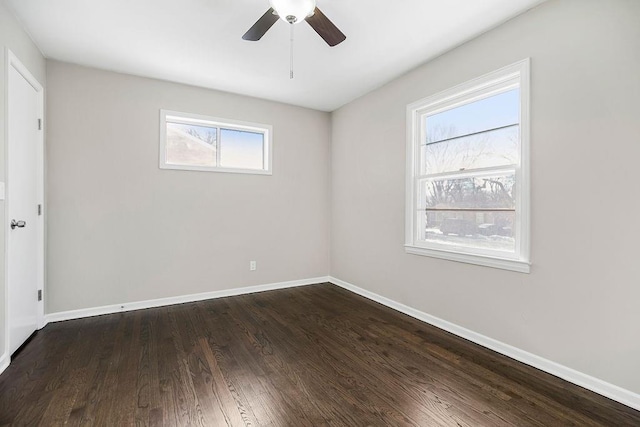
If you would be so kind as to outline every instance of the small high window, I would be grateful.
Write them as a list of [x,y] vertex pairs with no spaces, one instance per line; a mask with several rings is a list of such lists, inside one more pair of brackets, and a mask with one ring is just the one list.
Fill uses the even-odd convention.
[[171,111],[161,110],[160,149],[160,168],[170,169],[263,174],[271,174],[271,126],[267,125],[228,120]]
[[529,61],[525,60],[444,92],[422,100],[408,106],[406,251],[411,253],[525,272],[529,272],[529,204],[528,129]]

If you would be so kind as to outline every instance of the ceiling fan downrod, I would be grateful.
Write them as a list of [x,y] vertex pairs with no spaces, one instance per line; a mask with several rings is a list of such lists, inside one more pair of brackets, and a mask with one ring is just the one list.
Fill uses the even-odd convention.
[[295,17],[286,17],[289,18],[293,18],[293,22],[289,21],[290,23],[290,79],[294,79],[294,69],[293,71],[294,65],[294,29]]

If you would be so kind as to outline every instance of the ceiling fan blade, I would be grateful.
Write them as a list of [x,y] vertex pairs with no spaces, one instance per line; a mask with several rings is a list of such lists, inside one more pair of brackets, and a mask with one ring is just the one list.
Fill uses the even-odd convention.
[[264,35],[274,24],[279,18],[278,15],[274,14],[274,9],[270,8],[242,37],[243,40],[253,41],[257,41],[261,39]]
[[333,47],[342,42],[347,38],[323,13],[316,7],[313,15],[305,19],[309,24],[325,41],[328,45]]

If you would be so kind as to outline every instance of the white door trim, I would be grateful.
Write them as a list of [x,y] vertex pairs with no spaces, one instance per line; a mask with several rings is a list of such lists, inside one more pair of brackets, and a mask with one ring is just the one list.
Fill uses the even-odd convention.
[[9,161],[10,153],[8,137],[9,133],[8,111],[9,105],[9,73],[12,66],[38,93],[38,115],[42,120],[42,129],[38,132],[37,161],[37,202],[43,206],[42,215],[38,216],[36,227],[37,231],[37,270],[38,290],[43,290],[43,299],[38,302],[37,325],[39,330],[45,325],[44,314],[44,298],[46,294],[44,290],[44,279],[45,275],[44,268],[44,195],[44,88],[10,49],[5,48],[5,77],[4,81],[5,93],[4,103],[5,107],[5,115],[4,119],[5,125],[5,187],[6,191],[5,202],[5,222],[4,226],[5,236],[5,278],[4,296],[5,306],[5,344],[3,353],[0,357],[10,359],[9,348],[9,286],[9,265],[8,261],[9,253],[9,206],[11,198],[11,184],[8,179],[10,166]]

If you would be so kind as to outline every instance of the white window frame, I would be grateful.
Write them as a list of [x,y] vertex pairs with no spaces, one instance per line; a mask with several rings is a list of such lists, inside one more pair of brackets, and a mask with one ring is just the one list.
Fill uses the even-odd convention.
[[[410,254],[420,255],[526,273],[530,273],[530,173],[529,169],[530,155],[530,59],[521,61],[413,103],[407,106],[406,214],[405,251]],[[468,172],[470,176],[489,173],[500,173],[506,170],[515,171],[516,206],[515,233],[516,247],[513,254],[500,251],[422,241],[418,239],[418,215],[420,159],[420,143],[425,131],[424,126],[424,117],[500,93],[515,87],[520,88],[520,160],[517,165],[507,167],[499,166]]]
[[[219,118],[196,114],[160,109],[160,140],[159,167],[163,169],[236,173],[266,175],[272,175],[272,127],[271,125]],[[167,120],[171,123],[177,123],[215,127],[218,127],[216,141],[217,147],[216,151],[218,158],[216,163],[220,164],[220,128],[232,130],[245,131],[255,133],[259,133],[263,135],[263,159],[264,169],[231,168],[189,165],[180,165],[167,163],[166,158],[166,132]]]

